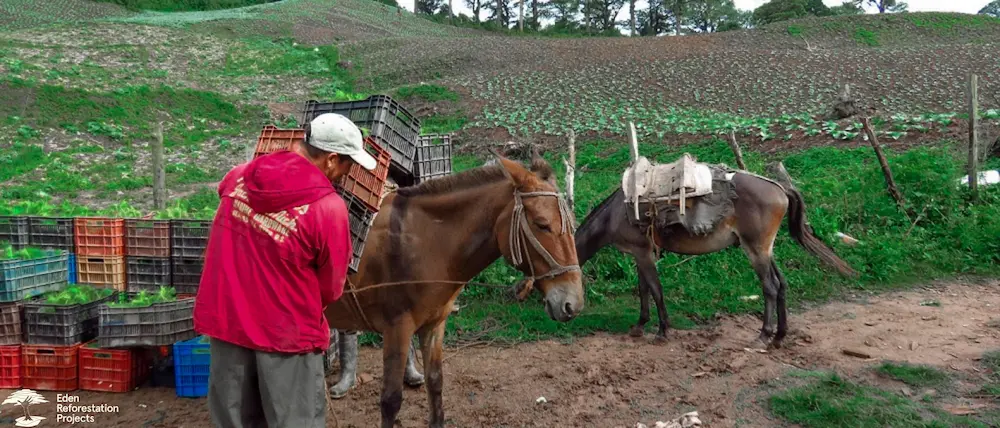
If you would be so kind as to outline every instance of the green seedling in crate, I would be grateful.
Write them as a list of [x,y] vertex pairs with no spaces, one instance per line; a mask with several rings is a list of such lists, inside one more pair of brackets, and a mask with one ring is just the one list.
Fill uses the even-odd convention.
[[124,294],[119,295],[118,302],[108,304],[109,307],[147,307],[159,303],[163,303],[176,301],[176,292],[173,287],[161,286],[158,292],[154,293],[150,293],[144,290],[139,292],[131,299],[127,299]]
[[16,250],[9,244],[2,246],[3,250],[0,254],[0,260],[32,260],[44,257],[46,256],[45,252],[37,248],[25,248],[20,250]]

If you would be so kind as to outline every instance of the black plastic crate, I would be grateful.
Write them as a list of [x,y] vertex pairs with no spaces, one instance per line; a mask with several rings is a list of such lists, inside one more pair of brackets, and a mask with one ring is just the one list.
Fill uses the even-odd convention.
[[30,234],[28,217],[20,216],[0,216],[0,245],[7,243],[11,245],[14,249],[23,249],[29,245],[29,238]]
[[367,237],[375,217],[376,213],[365,206],[362,202],[352,195],[348,193],[342,196],[348,208],[350,232],[352,242],[353,252],[349,267],[350,273],[356,273],[360,263]]
[[[99,326],[98,345],[103,348],[114,348],[144,346],[166,346],[196,337],[193,319],[194,298],[190,297],[171,302],[157,303],[147,307],[112,307],[105,304],[99,307]],[[137,293],[128,292],[128,298],[134,297]]]
[[129,291],[141,291],[158,292],[161,286],[169,286],[172,284],[171,271],[171,262],[170,258],[164,257],[127,257],[126,263],[127,281],[127,286]]
[[418,184],[429,179],[450,175],[452,172],[452,146],[450,134],[431,134],[418,137],[417,152],[416,159],[414,163],[414,184]]
[[171,246],[170,253],[171,257],[202,257],[206,248],[210,230],[212,224],[212,220],[171,220],[170,226]]
[[204,263],[204,257],[189,257],[171,256],[171,274],[172,284],[177,294],[196,294],[199,286]]
[[51,345],[64,346],[87,342],[97,337],[98,330],[99,308],[102,304],[116,298],[118,292],[113,292],[108,296],[86,304],[66,305],[47,304],[42,298],[36,298],[23,302],[24,311],[25,343],[35,345]]
[[21,344],[23,340],[22,319],[23,308],[21,302],[13,302],[9,303],[4,303],[0,304],[0,346],[15,345]]
[[29,242],[30,246],[46,249],[51,249],[66,250],[67,252],[74,253],[75,246],[74,241],[74,218],[62,218],[40,217],[28,217],[29,235]]
[[334,113],[347,117],[360,127],[367,129],[378,145],[391,153],[392,159],[390,170],[405,175],[412,174],[413,163],[416,156],[416,144],[420,129],[419,120],[396,101],[385,95],[374,95],[364,100],[341,102],[324,102],[309,100],[304,104],[301,124],[305,125],[321,114]]

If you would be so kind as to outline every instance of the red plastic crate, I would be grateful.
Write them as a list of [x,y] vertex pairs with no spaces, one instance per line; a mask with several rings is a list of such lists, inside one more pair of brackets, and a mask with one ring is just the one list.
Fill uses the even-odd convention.
[[305,139],[305,130],[302,128],[291,128],[285,129],[270,125],[265,125],[261,131],[255,151],[254,157],[281,151],[291,150],[295,144]]
[[124,219],[116,218],[79,217],[74,220],[76,254],[78,258],[82,256],[125,256],[125,251],[124,239],[125,235]]
[[79,350],[79,388],[88,391],[113,392],[129,392],[135,389],[149,377],[151,364],[150,353],[145,349],[127,349],[121,350],[105,349],[91,346],[96,344],[95,340],[82,346]]
[[0,389],[18,389],[22,387],[21,345],[9,345],[5,346],[0,346]]
[[337,185],[354,196],[370,209],[378,212],[388,174],[391,160],[391,153],[379,146],[372,137],[366,137],[365,142],[365,148],[377,161],[376,169],[369,171],[357,164],[353,165],[347,176],[343,177]]
[[78,389],[78,357],[80,344],[66,346],[34,345],[21,345],[22,357],[22,388],[53,391],[73,391]]

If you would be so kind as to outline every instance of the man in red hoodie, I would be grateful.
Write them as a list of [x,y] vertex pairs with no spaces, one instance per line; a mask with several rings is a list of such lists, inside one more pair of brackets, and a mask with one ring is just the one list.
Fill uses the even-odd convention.
[[219,184],[220,205],[211,230],[194,311],[195,331],[210,337],[211,364],[208,399],[211,416],[216,427],[235,428],[249,427],[294,428],[324,427],[326,410],[323,353],[329,346],[329,327],[322,311],[342,294],[352,250],[347,208],[330,182],[337,182],[356,163],[371,171],[377,161],[364,150],[360,129],[344,116],[323,113],[306,126],[306,140],[292,150],[266,155],[232,169]]

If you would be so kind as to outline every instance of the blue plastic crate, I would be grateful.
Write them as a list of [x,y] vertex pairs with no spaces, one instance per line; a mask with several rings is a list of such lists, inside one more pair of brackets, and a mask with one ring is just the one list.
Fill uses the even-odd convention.
[[205,336],[200,336],[189,340],[176,343],[173,346],[176,396],[181,397],[207,397],[210,369],[210,351],[209,338]]
[[10,302],[17,301],[58,289],[67,282],[68,272],[68,254],[64,251],[49,250],[47,256],[30,260],[12,260],[0,261],[0,302]]
[[67,280],[69,284],[77,284],[77,269],[76,254],[69,254],[68,257],[68,280]]

